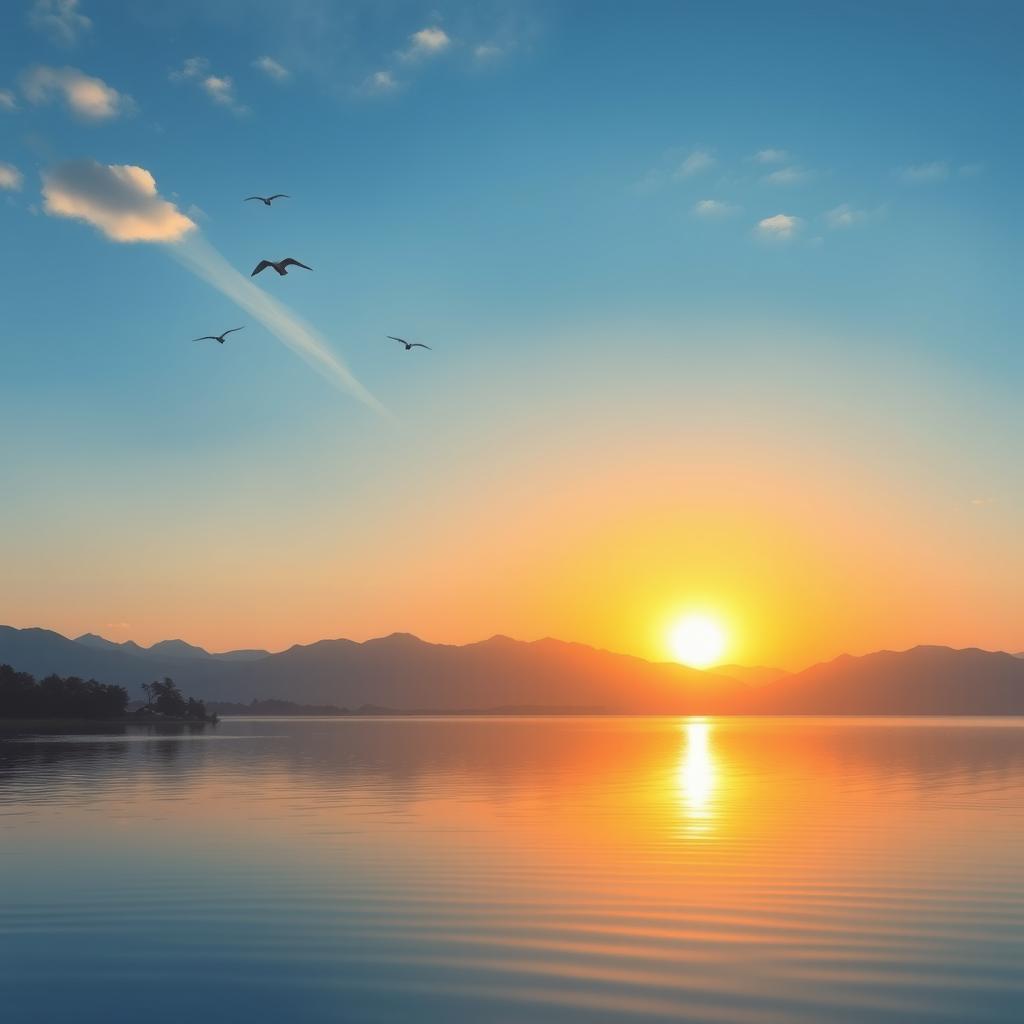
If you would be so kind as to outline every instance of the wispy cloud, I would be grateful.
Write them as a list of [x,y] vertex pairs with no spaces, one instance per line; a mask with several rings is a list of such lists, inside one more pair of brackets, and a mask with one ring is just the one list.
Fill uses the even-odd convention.
[[786,162],[789,158],[789,154],[785,150],[774,148],[767,148],[758,151],[753,155],[752,159],[756,162],[763,164],[776,164]]
[[801,184],[810,180],[813,176],[813,172],[795,165],[791,165],[772,172],[764,176],[762,180],[770,185],[788,186]]
[[699,148],[694,150],[685,157],[678,166],[675,173],[677,178],[688,178],[713,168],[717,162],[715,156],[707,149]]
[[130,97],[120,93],[101,79],[87,75],[79,69],[71,67],[56,68],[45,66],[37,66],[26,72],[21,79],[22,92],[32,104],[45,104],[59,98],[75,114],[85,120],[94,121],[109,120],[134,109],[134,103]]
[[399,83],[391,71],[386,69],[374,72],[365,79],[359,91],[365,95],[383,95],[394,93],[399,87]]
[[843,203],[826,212],[824,216],[827,224],[830,228],[837,229],[849,228],[861,223],[866,219],[867,215],[866,211],[856,209],[847,203]]
[[203,237],[196,223],[158,193],[154,176],[144,168],[132,165],[104,165],[90,159],[62,164],[45,173],[43,192],[47,214],[77,219],[95,226],[111,241],[164,243],[167,251],[186,268],[259,320],[271,334],[333,383],[377,411],[388,413],[354,376],[319,333],[280,302],[261,290],[250,278],[242,275]]
[[944,160],[939,160],[932,162],[902,167],[897,172],[899,177],[905,182],[911,184],[918,184],[945,181],[949,176],[950,171],[948,162]]
[[437,55],[448,49],[451,44],[451,39],[444,30],[436,26],[430,26],[419,30],[411,35],[408,48],[400,52],[399,57],[403,60],[408,61]]
[[803,223],[799,217],[780,213],[763,219],[759,221],[755,230],[756,235],[766,240],[777,241],[787,241],[793,238],[800,229]]
[[285,82],[290,76],[290,71],[282,64],[277,60],[269,56],[265,55],[258,58],[253,62],[253,66],[277,82]]
[[91,19],[79,11],[79,0],[34,0],[28,14],[29,25],[44,33],[54,42],[61,46],[70,47],[75,46],[82,36],[90,31],[92,27]]
[[175,82],[192,81],[215,103],[239,115],[250,113],[249,108],[239,102],[235,94],[233,79],[229,76],[221,76],[210,72],[210,63],[205,57],[192,57],[186,59],[180,69],[170,73],[170,79]]
[[733,203],[727,201],[714,199],[704,199],[695,203],[692,212],[697,216],[708,219],[715,219],[727,217],[739,212],[740,207]]
[[492,43],[483,43],[474,47],[473,52],[473,56],[475,60],[481,63],[487,63],[498,59],[504,54],[504,50],[499,46]]
[[6,89],[0,89],[0,110],[11,112],[17,110],[17,102],[13,92]]
[[23,176],[16,166],[10,163],[0,162],[0,189],[12,190],[13,191],[20,190],[23,182]]

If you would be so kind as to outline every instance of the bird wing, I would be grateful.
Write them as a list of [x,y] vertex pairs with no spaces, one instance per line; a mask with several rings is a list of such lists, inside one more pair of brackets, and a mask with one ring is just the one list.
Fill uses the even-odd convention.
[[228,334],[236,332],[244,329],[244,325],[238,328],[228,330],[223,333],[222,337],[226,337]]
[[193,339],[194,341],[203,340],[221,340],[216,336],[204,336],[200,338]]
[[255,200],[259,200],[263,201],[263,197],[257,196],[252,196],[242,200],[245,201]]
[[278,198],[291,198],[286,194],[278,194],[267,197],[270,201]]
[[430,349],[430,346],[426,345],[422,343],[410,343],[410,347],[422,347],[426,349]]
[[282,260],[280,266],[284,267],[292,265],[298,266],[308,270],[314,269],[292,258],[287,258]]
[[385,336],[391,340],[394,340],[403,344],[407,344],[406,340],[401,338],[393,336]]
[[255,268],[252,272],[250,276],[254,276],[269,267],[273,265],[270,261],[262,260]]

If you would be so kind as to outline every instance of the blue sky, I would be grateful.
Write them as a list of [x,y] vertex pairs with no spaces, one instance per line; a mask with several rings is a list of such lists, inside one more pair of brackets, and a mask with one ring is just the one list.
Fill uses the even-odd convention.
[[[816,507],[814,479],[833,497],[852,480],[870,514],[872,551],[892,515],[892,545],[918,550],[892,614],[861,609],[848,644],[838,630],[812,649],[794,639],[744,652],[779,660],[961,635],[948,625],[963,620],[990,646],[1013,645],[1011,603],[1024,576],[1020,311],[1020,7],[1010,3],[802,3],[148,4],[58,0],[4,4],[0,15],[0,268],[5,284],[0,386],[0,549],[9,574],[0,620],[77,631],[119,624],[141,640],[182,632],[217,647],[411,630],[445,641],[504,631],[527,637],[552,633],[652,653],[635,625],[608,630],[612,610],[577,615],[535,599],[555,548],[529,514],[572,483],[559,512],[575,523],[597,514],[583,498],[639,471],[645,501],[669,505],[692,533],[690,494],[774,465],[792,526]],[[46,212],[41,176],[77,160],[141,167],[202,237],[245,275],[260,258],[296,257],[316,269],[256,283],[311,325],[390,415],[381,415],[303,363],[247,312],[169,255],[169,244],[111,241],[92,224]],[[936,582],[922,569],[931,548],[965,596],[934,609],[934,632],[903,611]],[[691,588],[685,551],[664,555],[678,570],[680,599],[738,600],[709,570]],[[223,348],[189,339],[247,323]],[[404,353],[384,335],[419,337],[435,348]],[[583,573],[577,585],[613,590],[621,579]],[[267,209],[242,197],[279,191],[293,196]],[[279,610],[290,602],[305,612],[301,629]],[[529,580],[511,581],[508,567],[527,564]],[[886,552],[872,568],[880,579],[893,567]],[[492,539],[466,540],[484,522]],[[430,542],[408,540],[419,522]]]

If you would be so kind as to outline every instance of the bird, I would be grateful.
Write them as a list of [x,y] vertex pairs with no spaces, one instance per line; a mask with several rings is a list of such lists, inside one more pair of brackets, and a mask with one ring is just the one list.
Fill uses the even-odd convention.
[[226,336],[231,333],[244,329],[244,325],[242,327],[230,329],[217,336],[205,336],[192,340],[196,341],[203,340],[215,340],[222,344],[224,344]]
[[287,258],[280,261],[276,261],[263,260],[255,267],[250,276],[255,276],[264,270],[269,267],[273,268],[279,275],[284,276],[288,273],[287,266],[297,266],[309,270],[314,269],[292,258]]
[[259,200],[264,203],[268,207],[272,205],[273,200],[281,198],[290,198],[290,196],[283,194],[276,194],[268,197],[256,196],[248,197],[242,201]]
[[422,343],[415,342],[411,343],[402,338],[393,336],[387,336],[390,340],[394,340],[404,345],[407,352],[408,351],[415,347],[422,347],[432,351],[431,347]]

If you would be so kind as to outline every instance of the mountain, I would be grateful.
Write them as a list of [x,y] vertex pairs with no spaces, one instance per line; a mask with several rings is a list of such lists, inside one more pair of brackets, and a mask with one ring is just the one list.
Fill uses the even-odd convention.
[[750,693],[747,703],[752,713],[801,714],[956,715],[1024,715],[1024,660],[1002,652],[988,652],[973,648],[959,650],[938,646],[919,646],[904,652],[882,651],[859,657],[845,655],[783,678]]
[[142,682],[170,675],[186,693],[209,700],[247,704],[254,700],[282,700],[300,704],[443,710],[591,708],[609,712],[689,714],[1024,714],[1024,659],[1006,653],[927,646],[900,652],[879,652],[860,657],[846,656],[765,682],[762,669],[745,670],[751,686],[722,672],[702,672],[673,663],[657,663],[552,639],[524,642],[501,636],[461,646],[428,643],[406,633],[360,642],[343,639],[326,640],[244,660],[212,655],[177,640],[144,648],[87,637],[74,641],[48,630],[0,628],[0,661],[39,677],[52,673],[84,676],[128,686],[134,696]]
[[715,674],[736,680],[749,686],[758,687],[774,682],[788,674],[785,670],[770,667],[733,665],[720,665],[713,668]]
[[147,648],[143,647],[132,641],[118,643],[91,633],[87,633],[75,638],[75,642],[103,650],[117,650],[142,656],[151,656],[176,659],[189,658],[235,661],[246,661],[266,657],[270,652],[263,650],[239,650],[220,653],[211,653],[202,648],[178,639],[160,641]]

